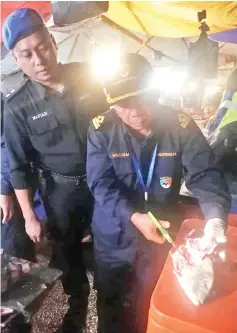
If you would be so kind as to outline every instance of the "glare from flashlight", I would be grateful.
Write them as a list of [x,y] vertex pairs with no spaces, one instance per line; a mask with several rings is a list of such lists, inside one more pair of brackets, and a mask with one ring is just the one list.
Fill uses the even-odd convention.
[[220,90],[220,87],[217,85],[208,85],[207,87],[206,85],[205,92],[205,96],[208,96],[213,95]]
[[186,71],[182,69],[175,69],[168,67],[164,68],[155,68],[154,71],[153,77],[151,78],[150,85],[151,88],[158,88],[163,92],[169,94],[179,94],[181,90],[188,75]]
[[92,59],[92,70],[97,79],[102,80],[107,80],[112,78],[116,73],[119,69],[120,63],[121,54],[119,49],[116,47],[111,47],[105,47],[100,49],[95,52],[94,53]]
[[187,90],[190,92],[193,92],[197,90],[198,86],[197,87],[197,82],[191,82],[190,81],[189,86]]

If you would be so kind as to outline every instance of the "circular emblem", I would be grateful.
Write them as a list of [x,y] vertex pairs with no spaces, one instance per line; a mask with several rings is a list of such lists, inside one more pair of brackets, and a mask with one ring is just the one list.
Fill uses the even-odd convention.
[[168,177],[161,177],[160,180],[160,184],[163,188],[167,189],[171,186],[172,182],[172,178]]

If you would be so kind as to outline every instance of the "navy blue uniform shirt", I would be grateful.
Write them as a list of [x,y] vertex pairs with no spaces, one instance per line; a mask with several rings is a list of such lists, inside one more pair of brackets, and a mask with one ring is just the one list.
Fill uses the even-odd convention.
[[182,174],[184,169],[186,186],[193,192],[194,196],[198,198],[206,220],[216,217],[226,219],[230,205],[230,197],[221,173],[215,164],[212,151],[200,130],[193,120],[185,113],[178,113],[170,108],[158,105],[153,117],[154,129],[152,137],[142,141],[137,139],[128,129],[114,111],[114,109],[94,119],[88,134],[87,161],[87,174],[88,184],[95,199],[93,222],[94,233],[107,235],[107,239],[115,239],[121,230],[121,226],[125,225],[125,233],[129,228],[130,220],[133,212],[144,212],[144,192],[137,179],[126,137],[129,137],[131,144],[143,171],[148,168],[154,144],[158,141],[158,153],[153,177],[149,193],[149,204],[153,207],[159,207],[163,209],[172,209],[177,204],[179,195]]
[[5,115],[5,119],[4,123],[6,142],[9,153],[9,158],[12,180],[12,184],[15,189],[29,188],[28,175],[30,168],[30,162],[35,162],[38,166],[56,173],[75,176],[86,174],[86,148],[87,132],[89,125],[89,120],[99,113],[105,110],[106,104],[102,88],[97,84],[92,82],[88,76],[88,68],[86,64],[75,63],[71,63],[63,66],[65,81],[66,83],[64,92],[50,92],[41,84],[28,78],[24,82],[19,89],[9,96],[6,96]]

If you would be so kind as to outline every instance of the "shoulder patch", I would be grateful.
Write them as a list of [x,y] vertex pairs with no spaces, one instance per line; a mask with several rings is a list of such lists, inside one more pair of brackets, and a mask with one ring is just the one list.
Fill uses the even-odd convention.
[[178,115],[178,117],[180,125],[182,128],[186,128],[187,127],[189,123],[191,118],[188,114],[184,112],[180,112]]
[[28,78],[24,80],[18,87],[10,89],[5,93],[4,98],[7,102],[9,100],[19,92],[20,92],[20,91],[25,85],[28,81]]
[[16,90],[17,89],[9,89],[4,96],[5,98],[9,98]]
[[99,116],[95,117],[92,121],[93,125],[94,125],[95,129],[98,129],[101,125],[103,122],[105,118],[104,116]]

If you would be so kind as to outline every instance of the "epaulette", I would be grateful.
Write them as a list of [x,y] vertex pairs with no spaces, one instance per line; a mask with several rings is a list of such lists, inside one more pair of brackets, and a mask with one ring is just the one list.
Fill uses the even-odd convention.
[[18,87],[10,89],[5,93],[4,97],[5,101],[9,102],[8,101],[10,100],[22,90],[27,82],[28,82],[28,80],[30,79],[26,78],[24,80]]
[[111,111],[108,111],[92,119],[92,123],[93,125],[96,130],[100,128],[100,127],[106,123],[107,125],[110,121],[110,119],[112,115]]
[[186,128],[187,127],[189,123],[191,118],[190,115],[183,111],[179,111],[181,112],[178,112],[178,118],[180,125],[182,128]]
[[98,116],[94,118],[93,118],[92,122],[96,130],[97,129],[98,129],[104,121],[104,117],[105,118],[103,115],[99,115],[101,116]]

